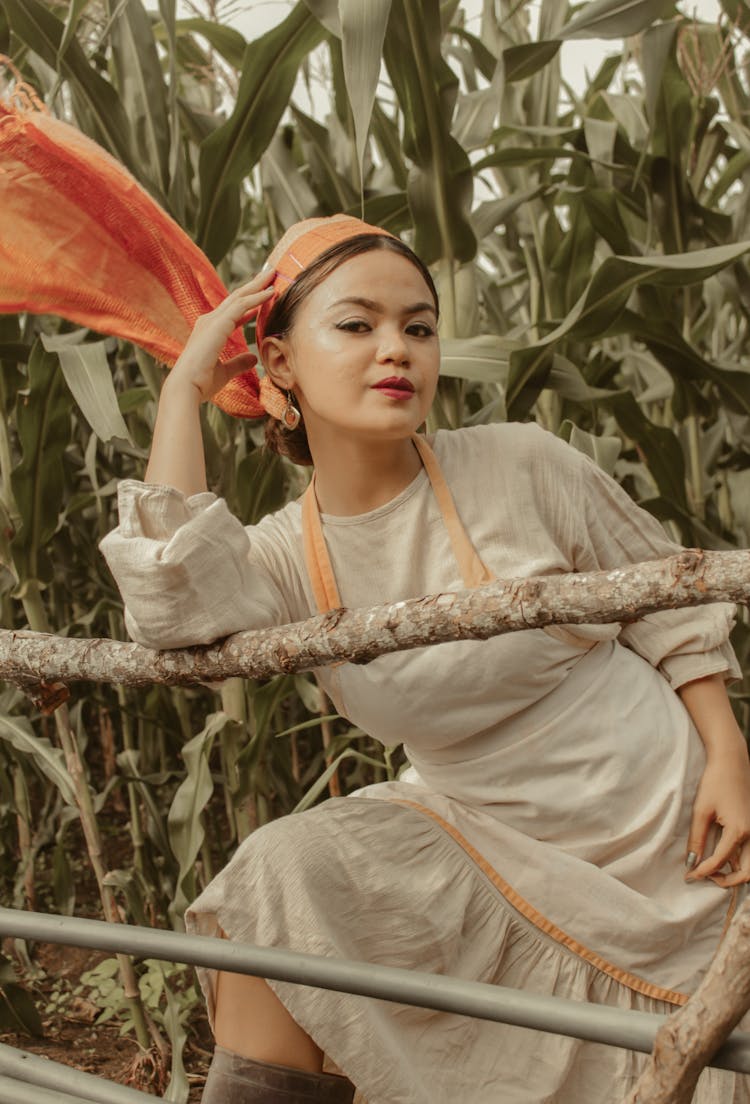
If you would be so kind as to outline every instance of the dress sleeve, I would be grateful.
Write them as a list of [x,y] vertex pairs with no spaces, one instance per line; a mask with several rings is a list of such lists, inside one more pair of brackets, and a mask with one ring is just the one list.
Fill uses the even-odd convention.
[[229,510],[225,502],[208,491],[189,497],[174,488],[125,479],[118,487],[119,526],[103,539],[100,546],[125,603],[125,625],[132,639],[150,648],[165,649],[208,643],[235,632],[287,623],[290,619],[281,588],[264,566],[254,561],[251,533]]
[[[556,464],[556,479],[565,479],[569,493],[562,496],[569,505],[562,523],[566,525],[575,569],[579,571],[605,570],[625,564],[664,558],[679,553],[683,547],[668,538],[658,520],[634,503],[618,483],[607,475],[592,461],[569,446],[564,446],[567,455],[563,464],[561,453]],[[687,682],[720,672],[728,682],[741,678],[742,673],[728,637],[734,624],[735,607],[726,602],[646,614],[635,623],[623,625],[619,639],[660,670],[675,690]]]

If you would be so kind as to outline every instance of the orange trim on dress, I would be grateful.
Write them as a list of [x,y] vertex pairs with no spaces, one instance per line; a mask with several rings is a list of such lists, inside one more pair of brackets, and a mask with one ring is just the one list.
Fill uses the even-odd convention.
[[502,878],[487,861],[463,836],[459,831],[436,813],[421,804],[404,799],[389,799],[392,803],[413,808],[434,821],[458,844],[499,891],[511,906],[541,931],[605,974],[634,991],[651,998],[677,1005],[685,1005],[689,998],[688,994],[658,986],[613,964],[569,935],[540,913]]

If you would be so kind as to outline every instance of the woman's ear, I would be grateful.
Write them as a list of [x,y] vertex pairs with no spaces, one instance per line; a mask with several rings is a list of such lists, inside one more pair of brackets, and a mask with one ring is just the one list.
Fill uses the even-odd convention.
[[284,390],[291,390],[294,386],[295,380],[291,364],[289,345],[285,338],[270,336],[262,342],[261,359],[266,373],[277,386]]

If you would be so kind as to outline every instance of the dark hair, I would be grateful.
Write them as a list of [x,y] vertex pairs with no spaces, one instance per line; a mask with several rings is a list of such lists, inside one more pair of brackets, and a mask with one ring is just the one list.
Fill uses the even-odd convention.
[[[406,258],[418,269],[429,289],[435,303],[436,311],[439,311],[438,295],[430,272],[417,255],[402,240],[386,235],[364,233],[348,239],[333,246],[320,255],[290,286],[273,306],[266,321],[265,336],[283,336],[292,328],[296,312],[307,297],[323,280],[347,260],[375,250],[389,250]],[[287,430],[279,420],[268,416],[265,425],[265,437],[267,447],[301,465],[312,465],[313,462],[303,421],[293,430]]]

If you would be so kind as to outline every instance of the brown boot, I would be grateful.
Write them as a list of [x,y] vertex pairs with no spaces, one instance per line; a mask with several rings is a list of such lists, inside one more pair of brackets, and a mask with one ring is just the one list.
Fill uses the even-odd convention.
[[313,1073],[244,1058],[224,1048],[216,1046],[200,1104],[352,1104],[355,1088],[345,1077],[321,1073]]

